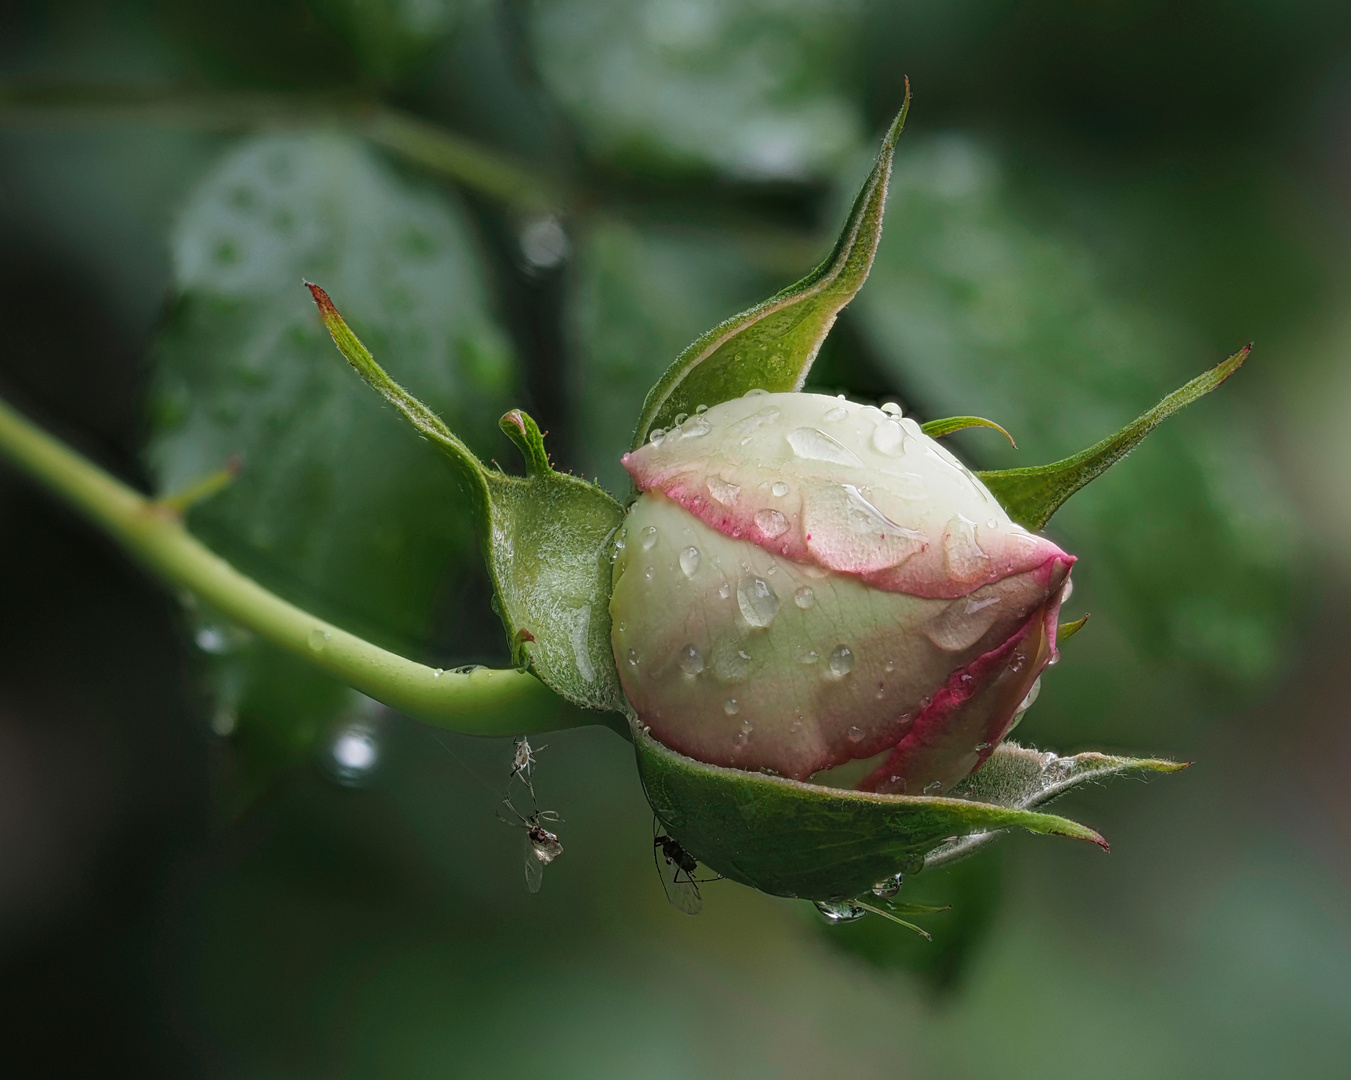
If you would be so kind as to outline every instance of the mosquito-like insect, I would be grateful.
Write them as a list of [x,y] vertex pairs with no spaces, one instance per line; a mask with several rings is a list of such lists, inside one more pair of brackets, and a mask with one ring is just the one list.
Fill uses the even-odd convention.
[[504,817],[500,818],[506,823],[525,829],[524,850],[524,871],[528,890],[532,893],[538,892],[542,884],[544,867],[563,854],[563,847],[557,835],[545,826],[562,820],[555,811],[541,811],[537,809],[529,816],[522,815],[509,798],[504,798],[503,803],[518,820],[513,822]]
[[658,824],[654,817],[654,860],[668,900],[676,909],[688,915],[700,914],[703,902],[699,884],[708,881],[719,880],[721,876],[700,879],[694,876],[700,866],[697,861],[674,837],[658,831]]
[[[515,738],[512,765],[508,779],[515,779],[519,777],[533,795],[532,771],[536,761],[536,751],[531,746],[525,735]],[[540,751],[548,747],[539,747]]]

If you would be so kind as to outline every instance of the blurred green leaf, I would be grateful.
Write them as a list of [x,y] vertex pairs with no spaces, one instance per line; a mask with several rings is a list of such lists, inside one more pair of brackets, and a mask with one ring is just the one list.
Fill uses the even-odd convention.
[[755,388],[780,393],[800,390],[824,339],[841,310],[858,291],[868,275],[881,233],[892,160],[909,106],[908,90],[904,105],[884,137],[877,159],[858,193],[831,254],[806,277],[745,312],[735,316],[705,332],[682,352],[646,397],[632,446],[641,447],[652,430],[675,423],[677,417],[742,395]]
[[[953,796],[981,803],[1023,809],[1040,806],[1087,782],[1098,782],[1116,776],[1176,772],[1187,768],[1187,764],[1160,759],[1142,759],[1118,757],[1091,751],[1065,758],[1006,741],[998,746],[982,767],[953,789]],[[953,840],[929,853],[926,859],[926,868],[940,865],[966,856],[994,839],[994,833],[973,833]]]
[[[875,351],[904,388],[911,407],[930,414],[965,413],[994,416],[1019,438],[1019,455],[989,440],[961,444],[984,467],[1016,466],[1020,457],[1057,462],[1130,423],[1165,385],[1178,385],[1195,370],[1198,347],[1188,327],[1106,294],[1091,251],[1073,236],[1026,219],[1017,209],[1000,159],[971,137],[949,135],[908,142],[895,167],[887,226],[868,285],[849,309]],[[1141,716],[1161,716],[1158,701],[1183,689],[1215,688],[1215,677],[1234,685],[1270,677],[1286,651],[1294,581],[1301,562],[1301,527],[1277,478],[1260,417],[1245,410],[1241,395],[1227,392],[1159,430],[1109,477],[1079,493],[1054,519],[1062,543],[1081,558],[1075,577],[1105,621],[1100,641],[1054,673],[1057,685],[1074,687],[1061,713],[1040,712],[1038,724],[1058,715],[1065,737],[1084,738],[1081,716],[1091,703],[1096,715],[1137,733]],[[1140,659],[1172,668],[1172,678],[1132,676]]]
[[1042,466],[981,472],[977,474],[1015,521],[1033,530],[1041,529],[1065,501],[1124,457],[1157,426],[1174,413],[1202,397],[1225,381],[1247,358],[1251,346],[1246,347],[1172,393],[1119,431],[1069,458]]
[[318,19],[334,31],[353,53],[362,71],[380,81],[392,81],[413,71],[429,59],[430,54],[447,40],[461,21],[485,4],[487,0],[304,0]]
[[763,774],[707,765],[679,755],[639,730],[634,737],[640,775],[650,804],[663,825],[696,858],[724,876],[774,895],[824,900],[850,898],[867,892],[877,882],[901,870],[912,872],[924,866],[925,857],[955,837],[1015,827],[1106,844],[1097,833],[1068,819],[964,799],[884,795],[824,787]]
[[1006,437],[1012,447],[1016,450],[1016,444],[1011,434],[998,424],[985,418],[970,416],[959,416],[929,421],[921,425],[921,432],[935,439],[962,430],[973,428],[985,428],[998,431]]
[[531,6],[531,35],[539,69],[550,91],[571,114],[591,149],[641,168],[683,172],[713,169],[750,179],[799,179],[820,175],[858,145],[863,127],[857,104],[843,90],[857,75],[852,46],[858,23],[859,0],[650,0],[641,4],[623,0],[537,0]]
[[[203,540],[266,586],[395,651],[421,656],[441,597],[474,549],[468,501],[445,466],[408,436],[403,424],[338,362],[301,279],[316,276],[342,289],[373,342],[398,357],[409,385],[453,421],[472,445],[488,448],[498,440],[491,421],[501,413],[515,378],[514,361],[489,310],[480,260],[462,213],[445,196],[405,182],[355,140],[328,134],[263,136],[238,145],[204,178],[186,205],[173,238],[176,301],[154,353],[153,432],[148,453],[162,491],[187,489],[238,455],[243,470],[234,485],[192,510],[188,523]],[[345,688],[261,643],[244,641],[207,621],[198,642],[224,661],[216,668],[222,708],[236,714],[242,784],[253,788],[312,744],[325,723],[351,699]]]

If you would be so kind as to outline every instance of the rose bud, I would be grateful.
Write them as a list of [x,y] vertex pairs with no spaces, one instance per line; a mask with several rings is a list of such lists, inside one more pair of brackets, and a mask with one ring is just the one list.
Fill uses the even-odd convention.
[[[1015,524],[978,478],[893,406],[883,410],[817,394],[752,392],[688,418],[623,459],[641,494],[628,512],[614,566],[612,642],[624,690],[640,721],[662,744],[705,763],[838,783],[848,773],[860,789],[913,795],[943,792],[981,765],[1022,715],[1044,667],[1055,660],[1057,617],[1074,559],[1053,543]],[[821,772],[855,762],[833,779]]]

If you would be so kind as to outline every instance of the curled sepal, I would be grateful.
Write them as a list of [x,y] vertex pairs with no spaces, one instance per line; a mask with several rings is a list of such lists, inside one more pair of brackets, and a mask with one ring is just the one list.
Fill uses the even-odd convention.
[[1089,621],[1090,615],[1086,613],[1079,619],[1059,624],[1056,637],[1057,644],[1067,641],[1085,627]]
[[602,489],[579,478],[552,470],[539,428],[527,414],[515,409],[503,416],[499,425],[523,453],[528,475],[519,478],[488,467],[423,404],[386,374],[342,319],[324,290],[307,282],[336,345],[355,369],[458,467],[474,497],[483,524],[485,555],[496,593],[496,604],[517,664],[528,669],[563,698],[587,709],[623,709],[623,699],[610,648],[610,542],[623,517],[622,507]]
[[773,895],[820,900],[850,899],[866,893],[876,882],[898,871],[922,867],[926,856],[958,837],[1017,827],[1035,832],[1085,839],[1106,847],[1106,842],[1095,831],[1062,817],[962,799],[878,794],[825,787],[769,775],[703,764],[672,751],[638,728],[633,735],[640,776],[651,807],[665,828],[699,861],[724,876]]
[[[1083,783],[1117,776],[1176,772],[1187,768],[1189,764],[1162,759],[1135,759],[1088,752],[1068,757],[1061,757],[1006,741],[999,746],[981,768],[953,790],[952,795],[978,802],[1025,810],[1042,805]],[[969,854],[993,840],[997,834],[975,832],[952,840],[933,851],[926,858],[924,867],[929,868]]]
[[938,438],[957,431],[974,427],[981,427],[998,431],[1006,437],[1013,448],[1017,450],[1017,445],[1010,433],[1000,425],[988,419],[972,416],[958,416],[929,421],[921,426],[921,432],[933,438]]
[[1241,366],[1252,348],[1250,343],[1218,365],[1178,389],[1116,433],[1071,457],[1046,465],[1014,469],[976,473],[1014,521],[1031,530],[1040,530],[1067,499],[1127,454],[1151,431],[1170,416],[1216,388]]
[[717,325],[685,349],[647,395],[635,434],[633,448],[643,445],[652,429],[669,427],[678,416],[740,396],[753,389],[787,393],[800,389],[823,341],[841,309],[854,297],[869,273],[880,237],[893,156],[909,107],[910,93],[907,79],[904,104],[884,137],[876,162],[857,195],[834,249],[808,276],[752,308]]

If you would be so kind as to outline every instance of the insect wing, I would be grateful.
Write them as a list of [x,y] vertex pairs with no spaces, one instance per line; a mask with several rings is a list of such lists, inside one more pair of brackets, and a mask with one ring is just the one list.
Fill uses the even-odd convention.
[[534,841],[527,835],[524,841],[524,870],[527,888],[530,893],[537,893],[542,885],[544,867],[549,860],[541,858],[540,853]]
[[669,903],[678,910],[687,915],[698,915],[702,909],[702,896],[697,884],[688,872],[667,856],[662,845],[654,845],[654,857],[659,875]]

